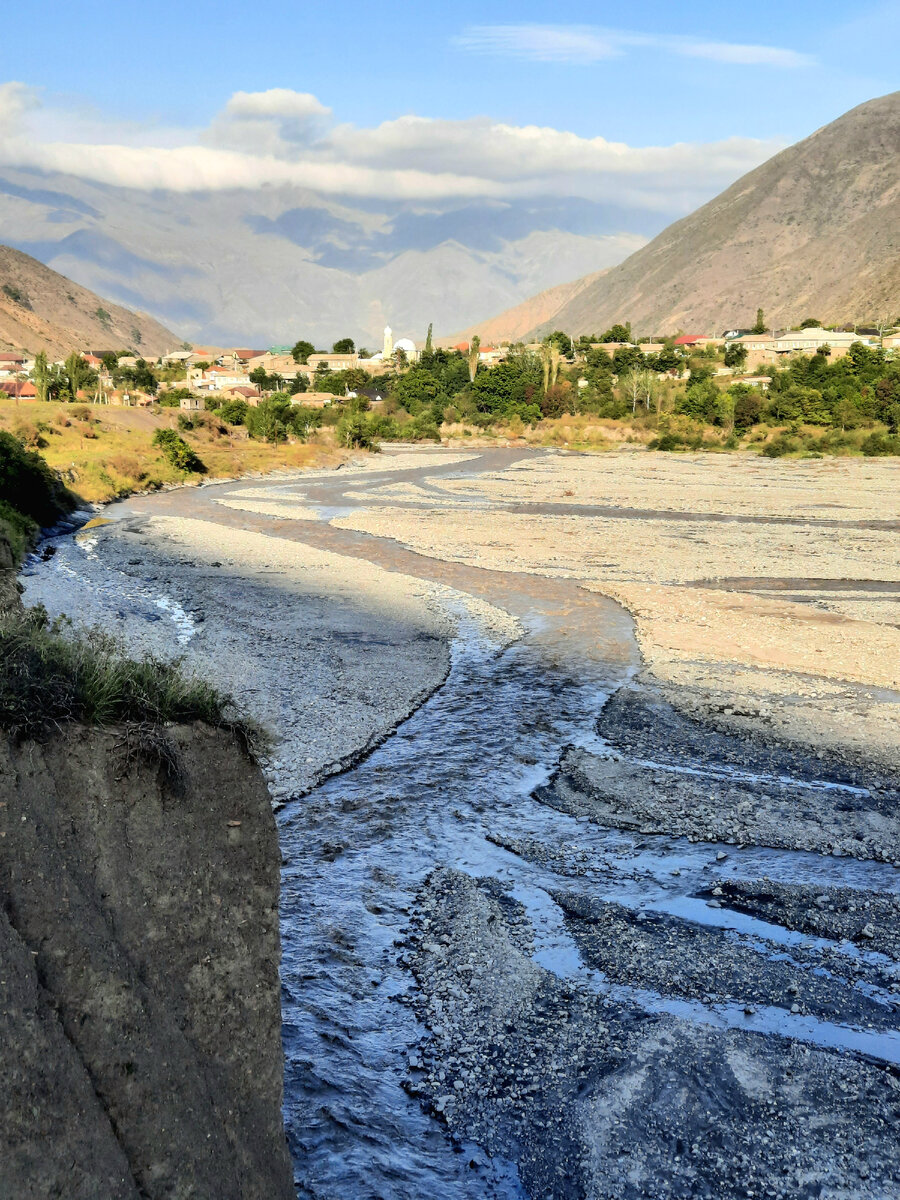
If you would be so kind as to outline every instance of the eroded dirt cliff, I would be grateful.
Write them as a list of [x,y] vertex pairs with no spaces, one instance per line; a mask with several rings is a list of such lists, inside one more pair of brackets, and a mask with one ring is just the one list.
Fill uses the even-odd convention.
[[278,896],[280,859],[270,801],[261,775],[231,733],[198,725],[173,727],[151,736],[134,728],[100,730],[71,726],[49,742],[14,744],[0,734],[0,1182],[0,1195],[13,1197],[149,1197],[284,1198],[294,1195],[281,1115],[283,1061],[280,1041]]

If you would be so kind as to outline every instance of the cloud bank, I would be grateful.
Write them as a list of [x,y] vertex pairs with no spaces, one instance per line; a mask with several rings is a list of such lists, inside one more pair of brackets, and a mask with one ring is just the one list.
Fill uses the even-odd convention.
[[515,126],[483,117],[457,121],[408,115],[370,128],[335,123],[331,110],[313,95],[280,88],[256,93],[236,92],[204,130],[161,130],[159,144],[152,144],[152,132],[109,125],[107,135],[94,123],[90,141],[79,136],[70,114],[41,106],[40,94],[20,83],[0,84],[0,165],[64,173],[115,187],[188,193],[290,186],[329,196],[427,203],[554,196],[616,201],[656,211],[688,210],[781,148],[780,143],[738,137],[716,142],[637,147],[542,126]]

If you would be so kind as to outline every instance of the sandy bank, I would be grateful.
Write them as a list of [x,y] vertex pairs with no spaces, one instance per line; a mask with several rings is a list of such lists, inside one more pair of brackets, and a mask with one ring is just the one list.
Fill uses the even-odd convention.
[[[621,600],[634,614],[644,661],[674,700],[701,715],[736,724],[760,717],[785,737],[814,744],[824,735],[833,745],[894,755],[900,748],[900,723],[897,719],[900,653],[896,583],[900,533],[888,523],[898,518],[897,465],[860,460],[784,463],[755,458],[621,453],[594,457],[536,456],[478,480],[440,480],[445,502],[421,489],[419,509],[375,508],[335,519],[334,524],[394,538],[424,554],[494,568],[584,580],[587,586]],[[498,506],[520,503],[554,506],[525,513]]]

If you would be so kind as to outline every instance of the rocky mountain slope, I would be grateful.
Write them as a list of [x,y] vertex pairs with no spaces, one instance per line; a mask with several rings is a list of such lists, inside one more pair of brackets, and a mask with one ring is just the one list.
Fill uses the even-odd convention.
[[586,277],[554,293],[545,293],[468,332],[530,336],[560,327],[572,334],[599,332],[616,322],[630,320],[637,334],[714,331],[751,325],[760,306],[774,325],[793,324],[810,315],[829,322],[897,317],[900,305],[900,91],[862,105],[755,169],[701,209],[672,225],[622,263],[599,276]]
[[104,299],[26,254],[7,246],[0,246],[0,348],[35,353],[43,349],[51,358],[61,357],[73,350],[130,348],[139,353],[155,356],[175,348],[181,339],[145,313],[135,312]]

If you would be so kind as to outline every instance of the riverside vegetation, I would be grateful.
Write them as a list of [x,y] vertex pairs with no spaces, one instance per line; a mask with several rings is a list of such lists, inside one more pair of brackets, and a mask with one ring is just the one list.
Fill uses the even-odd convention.
[[661,450],[747,450],[772,457],[883,456],[900,455],[900,361],[890,352],[856,343],[844,357],[832,362],[826,352],[794,358],[783,368],[764,368],[768,390],[716,372],[722,366],[741,371],[741,346],[709,347],[685,356],[668,339],[655,355],[619,342],[631,338],[628,325],[573,341],[560,330],[546,338],[539,352],[512,345],[504,362],[489,368],[479,362],[476,341],[467,353],[428,347],[412,367],[398,361],[396,371],[376,379],[361,368],[320,372],[311,390],[335,397],[329,407],[313,408],[296,401],[308,384],[257,371],[253,380],[264,396],[256,408],[239,399],[208,395],[201,412],[173,412],[188,391],[180,385],[178,368],[160,370],[144,362],[120,370],[121,382],[157,398],[151,409],[135,409],[64,402],[93,386],[90,369],[73,361],[45,391],[59,400],[20,405],[0,400],[0,426],[34,448],[87,500],[102,500],[207,476],[212,478],[332,462],[342,449],[376,449],[381,442],[522,440],[529,444],[602,450],[626,442]]

